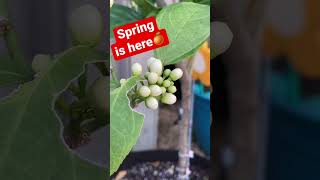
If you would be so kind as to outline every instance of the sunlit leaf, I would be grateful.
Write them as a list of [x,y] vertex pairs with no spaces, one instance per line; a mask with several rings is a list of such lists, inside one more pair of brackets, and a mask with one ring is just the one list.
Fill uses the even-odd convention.
[[157,21],[159,28],[163,28],[166,29],[169,38],[170,44],[167,46],[160,48],[155,51],[155,56],[163,61],[164,65],[174,64],[193,54],[210,35],[210,7],[206,5],[197,4],[195,3],[185,2],[183,3],[177,3],[163,8],[157,16]]
[[130,106],[129,100],[127,96],[128,91],[134,87],[139,79],[138,77],[131,77],[120,87],[113,90],[110,95],[111,100],[110,103],[110,116],[111,114],[110,121],[110,176],[118,169],[120,165],[136,143],[140,134],[143,124],[144,116],[134,111]]

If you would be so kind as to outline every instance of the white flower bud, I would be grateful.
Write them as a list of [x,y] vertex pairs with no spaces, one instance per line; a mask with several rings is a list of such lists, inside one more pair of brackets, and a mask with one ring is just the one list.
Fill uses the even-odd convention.
[[157,84],[161,86],[163,82],[163,78],[161,77],[159,77],[157,83]]
[[170,86],[168,89],[168,92],[171,93],[175,93],[177,90],[178,89],[174,86]]
[[165,87],[161,87],[162,93],[162,94],[166,93],[166,88]]
[[158,74],[160,76],[162,75],[163,67],[162,62],[160,60],[156,59],[152,61],[148,67],[150,71],[150,72],[154,72]]
[[156,110],[158,107],[158,102],[156,98],[152,97],[148,97],[145,101],[146,108],[147,107],[151,109]]
[[166,69],[165,71],[164,69],[163,76],[164,78],[168,77],[170,75],[171,71],[170,69]]
[[86,97],[88,101],[93,107],[98,109],[99,110],[104,110],[102,111],[106,114],[109,113],[110,108],[109,107],[109,98],[108,91],[107,91],[109,88],[109,77],[103,76],[105,77],[101,77],[93,82],[93,83],[88,89],[88,93],[87,91]]
[[144,97],[148,97],[150,95],[151,91],[149,88],[150,87],[144,86],[143,86],[139,88],[138,92],[140,96]]
[[[152,57],[148,59],[147,62],[147,68],[148,66],[148,69],[152,62],[153,63],[155,61],[157,61],[159,59],[157,59],[153,57]],[[160,61],[161,60],[159,60],[159,61]]]
[[120,84],[122,85],[126,83],[126,79],[120,79]]
[[171,80],[175,81],[181,78],[183,74],[183,71],[179,68],[174,69],[172,72],[171,70],[170,76]]
[[212,48],[213,50],[214,56],[216,56],[223,53],[230,47],[233,37],[233,35],[227,24],[220,22],[213,22],[211,23],[212,31],[213,31],[210,38],[211,42],[213,42]]
[[132,69],[132,74],[135,76],[137,76],[141,75],[142,71],[142,67],[140,63],[134,63],[133,65],[132,63],[131,71]]
[[164,80],[162,86],[166,88],[171,86],[171,81],[169,80]]
[[114,0],[110,0],[110,8],[111,8],[114,2]]
[[165,104],[170,104],[170,105],[175,103],[177,99],[176,96],[171,93],[166,93],[162,95],[161,102]]
[[70,17],[69,21],[69,25],[71,32],[72,37],[74,41],[78,44],[85,45],[95,45],[99,43],[102,39],[103,33],[103,19],[101,14],[96,7],[88,4],[82,6],[77,9],[74,10]]
[[154,73],[155,72],[150,72],[148,75],[147,79],[148,79],[149,84],[156,84],[158,80],[159,77],[158,74]]
[[47,69],[52,63],[51,57],[49,55],[39,54],[35,56],[32,63],[32,68],[34,72],[39,73],[39,72],[47,70]]
[[146,72],[144,76],[147,80],[149,73],[150,75],[150,72]]
[[157,85],[152,85],[149,87],[151,91],[151,96],[158,96],[162,94],[162,89]]

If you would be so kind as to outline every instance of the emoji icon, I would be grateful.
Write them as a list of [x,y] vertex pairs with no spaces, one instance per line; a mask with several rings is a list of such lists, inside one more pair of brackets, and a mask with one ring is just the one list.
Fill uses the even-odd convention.
[[159,33],[157,33],[154,38],[154,43],[157,45],[161,45],[164,41],[164,37]]

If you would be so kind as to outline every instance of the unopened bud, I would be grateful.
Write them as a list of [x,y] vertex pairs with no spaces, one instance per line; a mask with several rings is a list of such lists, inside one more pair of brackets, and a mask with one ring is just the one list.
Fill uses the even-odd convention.
[[179,68],[177,68],[173,70],[170,74],[170,76],[171,80],[175,81],[181,78],[183,74],[183,71]]
[[51,57],[49,55],[39,54],[35,56],[32,62],[32,70],[33,68],[34,72],[39,73],[39,72],[47,70],[47,69],[52,63]]
[[225,52],[230,46],[233,38],[233,34],[227,24],[220,22],[212,22],[211,25],[211,27],[215,27],[212,30],[213,32],[210,38],[213,45],[212,47],[214,55],[215,56],[219,55]]
[[140,87],[138,91],[139,95],[143,97],[148,97],[151,93],[151,89],[150,91],[149,87],[145,86],[141,86],[143,87]]
[[166,88],[165,87],[161,87],[162,93],[162,94],[166,93]]
[[134,76],[138,76],[141,75],[142,71],[142,67],[140,63],[134,63],[131,68],[132,72],[132,73]]
[[99,43],[102,39],[103,33],[103,19],[101,14],[97,8],[91,5],[86,4],[88,5],[84,5],[73,11],[69,20],[69,25],[71,32],[72,38],[77,44],[86,45],[95,45]]
[[145,101],[146,108],[147,107],[151,109],[156,110],[158,107],[158,102],[156,98],[152,97],[148,97]]
[[149,84],[156,84],[158,80],[159,77],[158,74],[154,73],[155,72],[150,72],[148,75],[147,79],[148,79]]
[[150,72],[154,72],[156,73],[160,76],[162,75],[163,67],[162,62],[160,60],[156,59],[154,59],[150,64],[148,67],[150,71]]
[[164,80],[162,86],[166,88],[171,86],[171,81],[169,80]]
[[162,95],[161,102],[165,104],[169,104],[170,105],[175,103],[177,99],[176,96],[171,93],[166,93]]
[[170,69],[166,69],[165,71],[164,69],[163,76],[164,78],[168,77],[170,75],[171,71]]
[[168,89],[168,92],[171,93],[175,93],[177,90],[178,89],[174,86],[170,86]]
[[150,75],[150,72],[146,72],[144,76],[147,80],[149,73]]
[[157,84],[161,86],[163,82],[163,78],[161,77],[159,77],[157,83]]
[[122,85],[126,83],[126,79],[120,79],[120,84]]
[[162,94],[162,89],[157,85],[152,85],[149,87],[151,91],[151,96],[158,96]]
[[147,68],[148,66],[148,69],[151,64],[152,63],[157,60],[160,60],[153,57],[152,57],[148,59],[147,62]]

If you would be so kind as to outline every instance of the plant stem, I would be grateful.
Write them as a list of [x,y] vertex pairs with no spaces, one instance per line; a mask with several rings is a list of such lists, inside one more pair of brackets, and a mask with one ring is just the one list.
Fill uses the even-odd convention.
[[33,72],[31,68],[26,62],[21,48],[18,42],[17,34],[13,26],[9,21],[8,2],[8,0],[0,0],[0,20],[3,27],[7,27],[2,29],[5,32],[2,32],[8,50],[8,54],[9,54],[13,63],[17,68],[18,71],[25,74],[30,76],[30,78],[32,78]]
[[188,70],[189,61],[183,61],[177,65],[185,72],[185,74],[181,79],[182,98],[181,102],[183,110],[182,119],[179,124],[180,128],[179,147],[179,158],[178,165],[179,175],[179,179],[189,179],[188,170],[189,172],[190,161],[190,157],[188,156],[191,151],[192,122],[193,114],[193,100],[192,83],[191,70]]
[[188,60],[187,61],[187,73],[188,71],[191,76],[192,72],[192,69],[194,61],[194,57],[193,57]]
[[8,17],[8,0],[0,0],[0,16],[7,17]]
[[5,35],[5,40],[8,50],[8,52],[13,62],[21,73],[22,72],[32,75],[32,71],[25,61],[24,56],[20,47],[18,43],[18,41],[16,33],[14,29],[10,29]]
[[108,122],[106,121],[101,121],[96,118],[94,119],[85,120],[84,123],[81,124],[81,129],[84,129],[90,134],[107,125]]
[[64,97],[59,97],[56,101],[55,105],[57,105],[55,106],[65,114],[69,115],[70,113],[70,106],[65,102]]
[[86,64],[85,69],[85,70],[83,74],[79,77],[78,82],[79,90],[79,94],[80,98],[81,98],[85,97],[86,93],[87,77],[88,66]]
[[80,90],[74,83],[71,83],[69,87],[68,88],[72,93],[72,94],[80,99],[81,99]]

